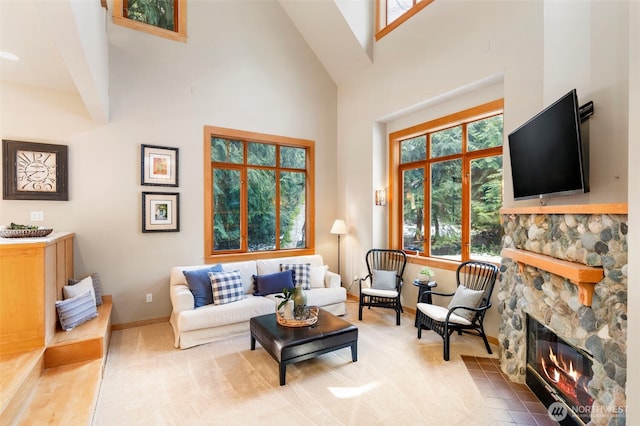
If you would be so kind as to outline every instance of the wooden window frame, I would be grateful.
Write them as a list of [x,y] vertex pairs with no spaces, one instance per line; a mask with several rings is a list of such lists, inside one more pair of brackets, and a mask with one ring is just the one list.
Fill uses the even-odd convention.
[[411,8],[401,15],[394,21],[391,23],[387,23],[387,4],[388,0],[376,0],[375,17],[375,40],[378,41],[386,35],[415,15],[434,1],[435,0],[413,0],[414,4]]
[[174,0],[174,14],[178,16],[174,21],[177,26],[177,31],[172,31],[127,18],[124,13],[124,5],[126,0],[113,0],[113,23],[118,25],[137,30],[161,37],[176,41],[187,42],[187,0]]
[[[389,134],[389,184],[390,192],[388,199],[390,210],[388,226],[389,232],[388,237],[393,249],[403,249],[403,227],[402,200],[403,188],[402,173],[404,169],[414,168],[400,163],[401,155],[400,146],[402,141],[426,134],[429,140],[431,133],[463,124],[462,141],[462,153],[438,158],[437,161],[430,159],[427,150],[427,159],[422,162],[428,170],[428,165],[434,162],[460,158],[462,162],[462,223],[461,260],[450,260],[428,256],[429,251],[417,252],[404,250],[407,254],[414,255],[409,257],[409,262],[454,271],[461,262],[470,259],[470,204],[469,191],[470,183],[468,177],[470,172],[469,165],[473,159],[503,155],[503,145],[470,152],[466,151],[467,136],[466,127],[468,123],[503,114],[504,106],[504,99],[499,99],[478,106],[394,132]],[[430,217],[429,210],[425,206],[425,230],[430,228],[427,224],[426,218]],[[428,248],[430,239],[430,231],[425,231],[424,237]],[[430,193],[431,185],[429,180],[425,185],[425,194]]]
[[[251,260],[289,256],[309,255],[315,253],[315,188],[314,181],[315,171],[314,167],[315,147],[314,141],[238,130],[212,126],[204,126],[204,133],[203,155],[204,177],[204,263],[212,263]],[[213,252],[213,199],[212,174],[213,166],[217,164],[225,168],[246,170],[250,168],[260,168],[259,166],[247,165],[246,151],[243,164],[211,162],[211,137],[216,137],[247,142],[262,142],[284,147],[306,148],[306,236],[307,248],[279,249],[264,251],[236,251],[217,254]],[[247,216],[246,185],[242,185],[241,214],[243,224],[241,230],[242,238],[246,243],[247,237],[246,220]],[[279,229],[279,221],[277,220],[275,229]],[[277,167],[285,171],[291,170]],[[278,199],[279,194],[275,194]]]

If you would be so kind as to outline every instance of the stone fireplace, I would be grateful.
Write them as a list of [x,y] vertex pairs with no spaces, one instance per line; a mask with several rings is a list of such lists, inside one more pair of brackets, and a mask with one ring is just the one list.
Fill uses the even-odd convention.
[[[554,370],[547,363],[560,355],[567,357],[567,347],[573,347],[588,358],[586,370],[580,372],[586,395],[581,394],[579,399],[567,401],[567,406],[577,413],[580,422],[596,425],[624,425],[626,408],[627,277],[627,244],[626,239],[628,223],[626,204],[538,207],[505,209],[501,211],[504,231],[502,260],[498,291],[498,309],[502,315],[499,336],[501,370],[513,381],[525,384],[527,373],[527,353],[531,338],[527,334],[528,317],[544,327],[542,340],[554,341],[551,349],[564,353],[548,355],[545,364],[548,370]],[[553,374],[568,374],[570,366],[562,364]]]

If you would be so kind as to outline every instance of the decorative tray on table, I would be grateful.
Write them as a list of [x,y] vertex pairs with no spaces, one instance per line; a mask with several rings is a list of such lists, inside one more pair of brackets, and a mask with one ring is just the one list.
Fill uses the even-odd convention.
[[276,314],[277,324],[288,327],[302,327],[314,325],[318,321],[318,316],[319,308],[315,306],[305,308],[305,315],[303,315],[303,318],[285,319],[281,313],[277,312]]
[[42,228],[34,226],[21,225],[17,225],[13,223],[9,227],[0,226],[0,237],[7,238],[25,238],[44,237],[50,234],[54,230],[51,228]]

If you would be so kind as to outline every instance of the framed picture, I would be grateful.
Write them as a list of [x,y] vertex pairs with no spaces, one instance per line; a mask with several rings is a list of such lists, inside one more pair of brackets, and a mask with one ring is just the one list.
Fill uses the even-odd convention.
[[3,200],[43,200],[68,201],[68,146],[62,145],[7,140],[3,140]]
[[141,185],[165,186],[178,187],[178,162],[179,152],[178,148],[173,148],[149,145],[142,144],[141,147]]
[[179,193],[142,192],[142,233],[153,232],[179,232]]

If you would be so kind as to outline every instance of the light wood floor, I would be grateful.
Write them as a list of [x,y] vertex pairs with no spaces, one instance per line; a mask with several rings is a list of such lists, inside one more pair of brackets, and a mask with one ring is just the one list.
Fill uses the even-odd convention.
[[251,352],[249,334],[185,350],[173,349],[173,332],[168,322],[113,332],[99,397],[93,421],[95,426],[144,424],[153,425],[247,424],[328,425],[407,425],[411,424],[432,425],[494,425],[482,396],[459,355],[488,356],[480,338],[452,335],[451,362],[442,361],[442,339],[433,332],[423,332],[422,340],[417,340],[412,314],[404,313],[401,327],[395,326],[395,312],[379,309],[365,310],[363,321],[357,321],[357,302],[348,301],[346,319],[359,328],[358,361],[353,364],[349,348],[343,349],[287,367],[287,384],[279,387],[277,363],[259,346]]

